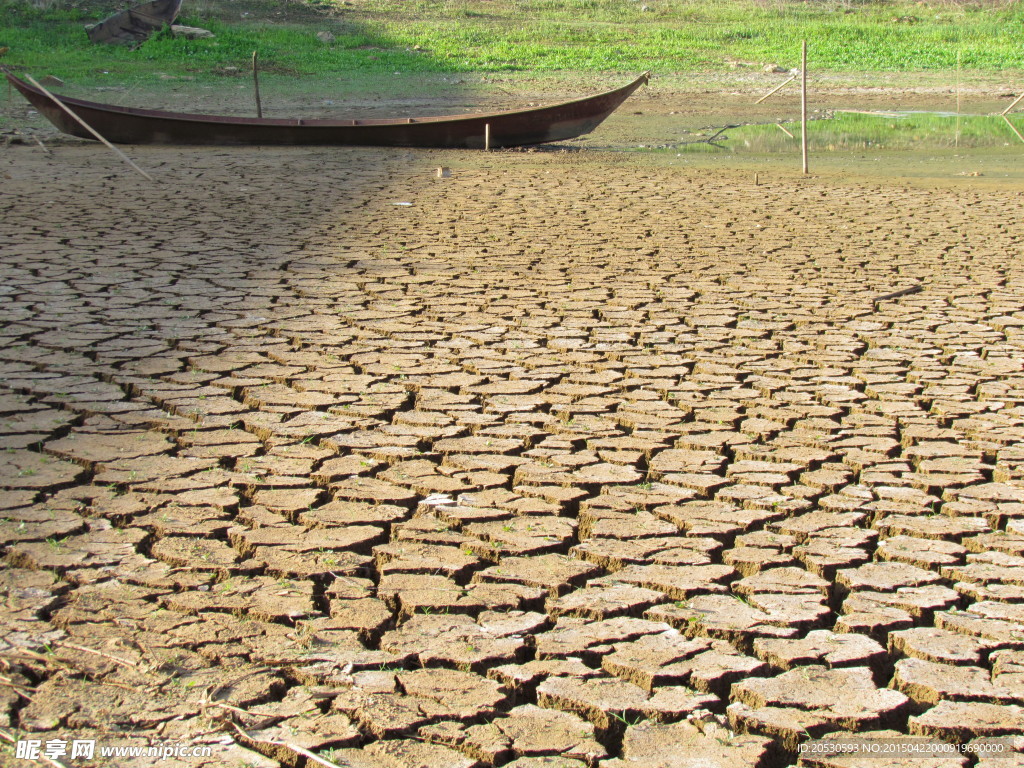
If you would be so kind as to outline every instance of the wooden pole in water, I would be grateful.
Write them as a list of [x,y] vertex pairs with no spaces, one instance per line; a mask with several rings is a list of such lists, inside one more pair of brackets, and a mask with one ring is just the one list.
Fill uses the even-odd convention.
[[258,69],[258,52],[254,50],[252,57],[252,70],[254,85],[254,92],[258,119],[263,117],[259,86]]
[[955,146],[959,148],[961,120],[961,50],[959,47],[957,53],[956,88],[956,119],[955,142]]
[[802,171],[804,175],[808,175],[808,150],[807,127],[807,42],[803,39],[802,44],[801,71],[801,129],[802,133],[801,140],[802,166]]
[[1022,135],[1005,114],[1001,116],[1010,128],[1023,143],[1024,141],[1024,135]]
[[1007,115],[1014,107],[1024,99],[1024,93],[1023,93],[1015,99],[1001,114],[1003,116]]
[[26,74],[24,78],[43,93],[55,104],[86,129],[93,136],[100,141],[145,178],[152,182],[156,182],[153,178],[98,132],[82,118],[68,107],[34,79],[31,75]]
[[485,123],[484,137],[485,151],[490,151],[490,123]]

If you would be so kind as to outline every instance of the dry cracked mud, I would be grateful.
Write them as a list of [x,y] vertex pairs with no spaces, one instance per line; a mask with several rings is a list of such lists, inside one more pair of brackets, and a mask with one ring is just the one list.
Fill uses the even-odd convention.
[[[173,741],[211,746],[214,755],[166,765],[303,765],[305,751],[352,768],[661,768],[852,765],[798,754],[799,744],[825,735],[911,736],[957,742],[1024,732],[1024,274],[1018,189],[934,188],[781,175],[757,186],[748,174],[681,169],[598,154],[417,152],[352,149],[133,150],[158,182],[129,176],[97,147],[4,150],[0,348],[0,731],[25,739],[93,738],[127,744]],[[968,755],[933,764],[973,765]],[[919,284],[918,294],[881,298]]]

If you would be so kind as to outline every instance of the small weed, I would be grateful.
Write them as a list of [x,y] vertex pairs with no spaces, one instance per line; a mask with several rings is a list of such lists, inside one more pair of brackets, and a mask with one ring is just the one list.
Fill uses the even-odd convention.
[[627,715],[627,710],[623,710],[618,713],[609,710],[608,715],[616,721],[628,727],[636,726],[645,719],[642,714],[638,714],[631,717]]

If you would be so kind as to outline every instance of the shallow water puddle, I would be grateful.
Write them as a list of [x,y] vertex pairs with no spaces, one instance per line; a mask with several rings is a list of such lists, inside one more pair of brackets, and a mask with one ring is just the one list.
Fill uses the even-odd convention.
[[[1024,130],[1024,119],[1017,115],[1006,119],[998,115],[956,115],[952,113],[908,112],[843,112],[835,112],[831,118],[814,120],[808,125],[808,145],[811,152],[878,150],[923,151],[1021,146],[1024,152]],[[792,153],[800,144],[800,126],[798,122],[738,126],[717,136],[698,136],[681,142],[676,151],[752,153]]]
[[[1024,181],[1024,115],[960,115],[950,112],[925,112],[903,111],[881,112],[835,111],[829,118],[812,120],[808,126],[808,148],[811,170],[853,171],[887,177],[987,177],[1002,180]],[[705,164],[800,169],[800,124],[795,121],[742,125],[726,129],[710,128],[682,136],[679,143],[632,147],[629,151],[662,155],[681,164]]]
[[[1024,130],[1024,122],[1018,117],[1019,127],[1010,119],[1009,123],[997,115],[957,115],[945,113],[916,113],[910,112],[874,113],[840,112],[831,119],[814,121],[808,125],[807,136],[809,151],[824,152],[875,150],[926,151],[1004,146],[1023,142],[1014,132]],[[728,139],[715,141],[732,152],[771,153],[791,153],[800,142],[800,124],[795,123],[744,126],[731,130]],[[718,148],[706,143],[685,145],[687,152],[699,147],[714,151]]]

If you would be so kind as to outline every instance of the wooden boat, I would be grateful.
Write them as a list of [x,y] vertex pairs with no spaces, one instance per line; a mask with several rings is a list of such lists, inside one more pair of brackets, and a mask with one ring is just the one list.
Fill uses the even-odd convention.
[[145,41],[152,33],[173,22],[181,8],[182,0],[154,0],[114,14],[93,25],[85,27],[87,34],[93,43],[115,43],[136,44]]
[[[377,119],[286,119],[186,114],[108,105],[60,96],[53,96],[109,141],[130,144],[255,145],[350,145],[452,148],[483,148],[488,137],[490,148],[510,147],[571,139],[592,131],[650,77],[648,72],[623,87],[583,99],[524,110],[450,116]],[[7,72],[7,79],[38,111],[63,132],[83,138],[94,138],[46,93]]]

